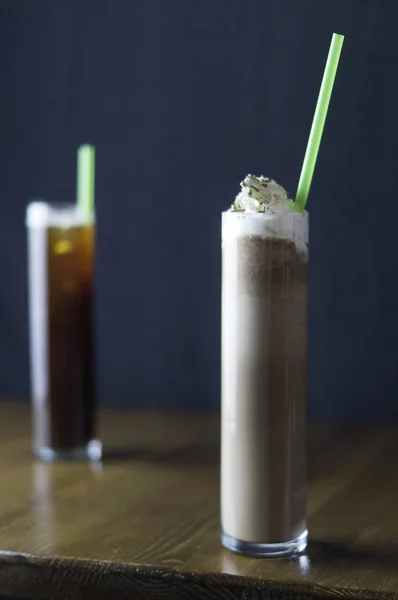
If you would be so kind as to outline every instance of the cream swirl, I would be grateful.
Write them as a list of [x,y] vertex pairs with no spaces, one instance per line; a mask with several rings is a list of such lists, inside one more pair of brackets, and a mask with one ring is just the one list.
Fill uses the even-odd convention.
[[261,212],[273,214],[293,212],[293,200],[289,199],[288,194],[285,189],[272,179],[262,176],[258,177],[248,174],[241,183],[241,191],[236,197],[231,209],[232,211]]

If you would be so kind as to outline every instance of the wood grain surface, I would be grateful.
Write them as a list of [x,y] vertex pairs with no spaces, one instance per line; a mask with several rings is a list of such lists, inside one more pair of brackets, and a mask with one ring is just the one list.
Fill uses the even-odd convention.
[[105,411],[101,413],[101,436],[106,448],[104,460],[99,464],[75,463],[44,464],[31,457],[29,411],[25,405],[0,403],[0,596],[48,600],[125,599],[294,600],[345,598],[362,600],[398,598],[398,427],[318,423],[309,428],[309,491],[308,504],[310,544],[305,554],[291,559],[252,559],[230,553],[219,545],[219,418],[212,415],[140,413]]

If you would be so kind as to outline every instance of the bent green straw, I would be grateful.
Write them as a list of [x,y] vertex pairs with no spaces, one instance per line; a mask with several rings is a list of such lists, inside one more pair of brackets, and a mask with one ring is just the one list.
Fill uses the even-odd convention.
[[83,145],[78,148],[77,161],[77,203],[86,219],[92,220],[94,216],[94,203],[95,181],[95,148],[90,145]]
[[317,103],[304,159],[297,191],[294,205],[294,209],[298,212],[303,212],[306,204],[312,180],[326,118],[334,83],[344,39],[343,35],[333,33],[332,39]]

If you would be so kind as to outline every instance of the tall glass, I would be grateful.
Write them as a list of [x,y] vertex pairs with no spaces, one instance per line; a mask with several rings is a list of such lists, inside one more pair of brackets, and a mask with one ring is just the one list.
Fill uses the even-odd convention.
[[222,470],[221,486],[222,544],[230,550],[256,556],[281,556],[303,550],[307,543],[306,508],[306,416],[307,394],[307,303],[308,215],[296,213],[274,215],[227,211],[222,216],[223,278],[222,283]]
[[101,459],[101,442],[95,439],[95,410],[93,316],[94,223],[86,219],[75,204],[51,204],[44,202],[31,202],[27,208],[29,301],[30,333],[31,392],[33,407],[33,449],[36,455],[45,460],[70,459]]

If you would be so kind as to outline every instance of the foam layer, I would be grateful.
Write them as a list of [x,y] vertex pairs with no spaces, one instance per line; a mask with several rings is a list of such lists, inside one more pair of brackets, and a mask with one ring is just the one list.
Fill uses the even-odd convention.
[[290,240],[294,243],[298,252],[308,254],[308,212],[301,213],[293,212],[278,214],[270,214],[262,212],[255,212],[235,211],[229,210],[222,214],[223,223],[222,232],[222,238],[223,244],[243,236],[258,236],[266,238],[272,237]]

